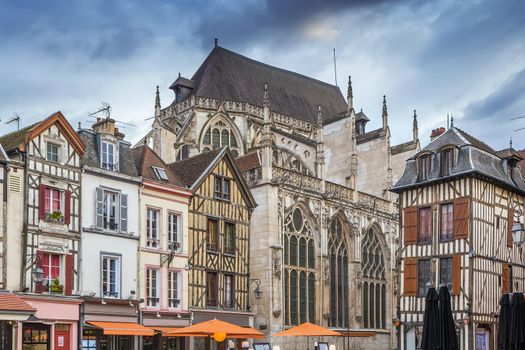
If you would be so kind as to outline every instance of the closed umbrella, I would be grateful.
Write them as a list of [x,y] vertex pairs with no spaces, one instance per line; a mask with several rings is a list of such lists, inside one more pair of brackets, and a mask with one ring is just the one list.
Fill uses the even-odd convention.
[[510,342],[509,340],[510,349],[515,350],[521,350],[525,348],[525,326],[524,328],[525,319],[524,315],[525,311],[525,307],[523,299],[523,293],[513,293],[511,299],[511,311],[510,334]]
[[500,310],[498,320],[499,318],[498,337],[498,350],[510,350],[509,340],[510,336],[510,321],[511,313],[509,293],[505,293],[501,298],[500,303]]
[[449,291],[447,286],[441,286],[439,290],[439,332],[440,336],[439,343],[439,349],[444,350],[458,350],[458,345],[456,331],[452,314],[451,305],[451,299]]
[[421,350],[438,350],[439,334],[439,327],[438,308],[438,295],[435,288],[429,288],[426,296],[424,317],[423,320],[423,330],[421,344]]

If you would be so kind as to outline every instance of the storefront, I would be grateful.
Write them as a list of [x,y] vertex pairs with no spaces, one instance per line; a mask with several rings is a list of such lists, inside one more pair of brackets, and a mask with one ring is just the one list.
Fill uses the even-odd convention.
[[128,350],[139,349],[140,336],[154,336],[154,330],[138,325],[138,318],[137,305],[136,301],[106,298],[89,298],[84,298],[84,303],[82,306],[82,350]]
[[25,321],[36,311],[33,307],[24,301],[16,294],[7,292],[0,292],[0,349],[17,349],[16,337],[18,325],[18,322]]
[[182,350],[189,349],[189,339],[186,337],[172,337],[168,336],[170,329],[186,327],[190,325],[191,315],[189,312],[166,312],[142,311],[142,324],[155,330],[155,336],[143,337],[143,350]]
[[36,311],[27,320],[18,322],[16,345],[13,349],[22,350],[69,350],[77,347],[78,341],[79,306],[83,301],[77,298],[47,295],[25,294],[20,294],[21,299],[30,305]]

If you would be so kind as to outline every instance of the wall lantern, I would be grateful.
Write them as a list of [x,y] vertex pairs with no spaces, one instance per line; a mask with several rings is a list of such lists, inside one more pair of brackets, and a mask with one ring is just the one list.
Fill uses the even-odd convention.
[[257,300],[261,299],[263,292],[260,287],[261,281],[260,279],[250,279],[249,281],[249,285],[251,285],[254,281],[256,285],[256,287],[254,291],[254,296],[256,300]]

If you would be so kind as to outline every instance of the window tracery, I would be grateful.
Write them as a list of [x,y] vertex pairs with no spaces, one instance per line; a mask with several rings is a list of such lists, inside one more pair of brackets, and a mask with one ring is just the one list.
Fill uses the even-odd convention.
[[316,275],[315,266],[315,259],[314,238],[312,229],[309,222],[305,218],[301,209],[296,206],[288,215],[285,220],[283,241],[284,245],[284,299],[285,309],[284,316],[286,325],[295,325],[307,322],[315,322],[315,279]]
[[348,249],[346,240],[344,234],[343,224],[340,218],[336,217],[332,222],[329,228],[328,249],[330,256],[330,326],[335,327],[344,328],[348,326],[348,267]]
[[362,240],[362,266],[363,288],[363,327],[373,329],[386,329],[386,281],[385,260],[377,234],[374,229],[369,229]]
[[215,149],[227,146],[229,146],[232,153],[235,158],[241,153],[241,150],[237,139],[234,133],[232,126],[220,119],[208,127],[203,137],[202,146],[203,151],[210,151],[211,149]]

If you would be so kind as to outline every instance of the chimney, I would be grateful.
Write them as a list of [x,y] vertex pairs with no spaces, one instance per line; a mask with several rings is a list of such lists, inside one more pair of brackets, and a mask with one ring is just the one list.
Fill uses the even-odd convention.
[[445,132],[447,130],[443,127],[433,129],[430,138],[431,143],[433,141]]
[[123,139],[125,135],[119,131],[119,130],[115,125],[115,120],[111,118],[97,118],[97,122],[92,125],[92,129],[97,133],[111,135],[115,137],[120,140],[122,140]]

